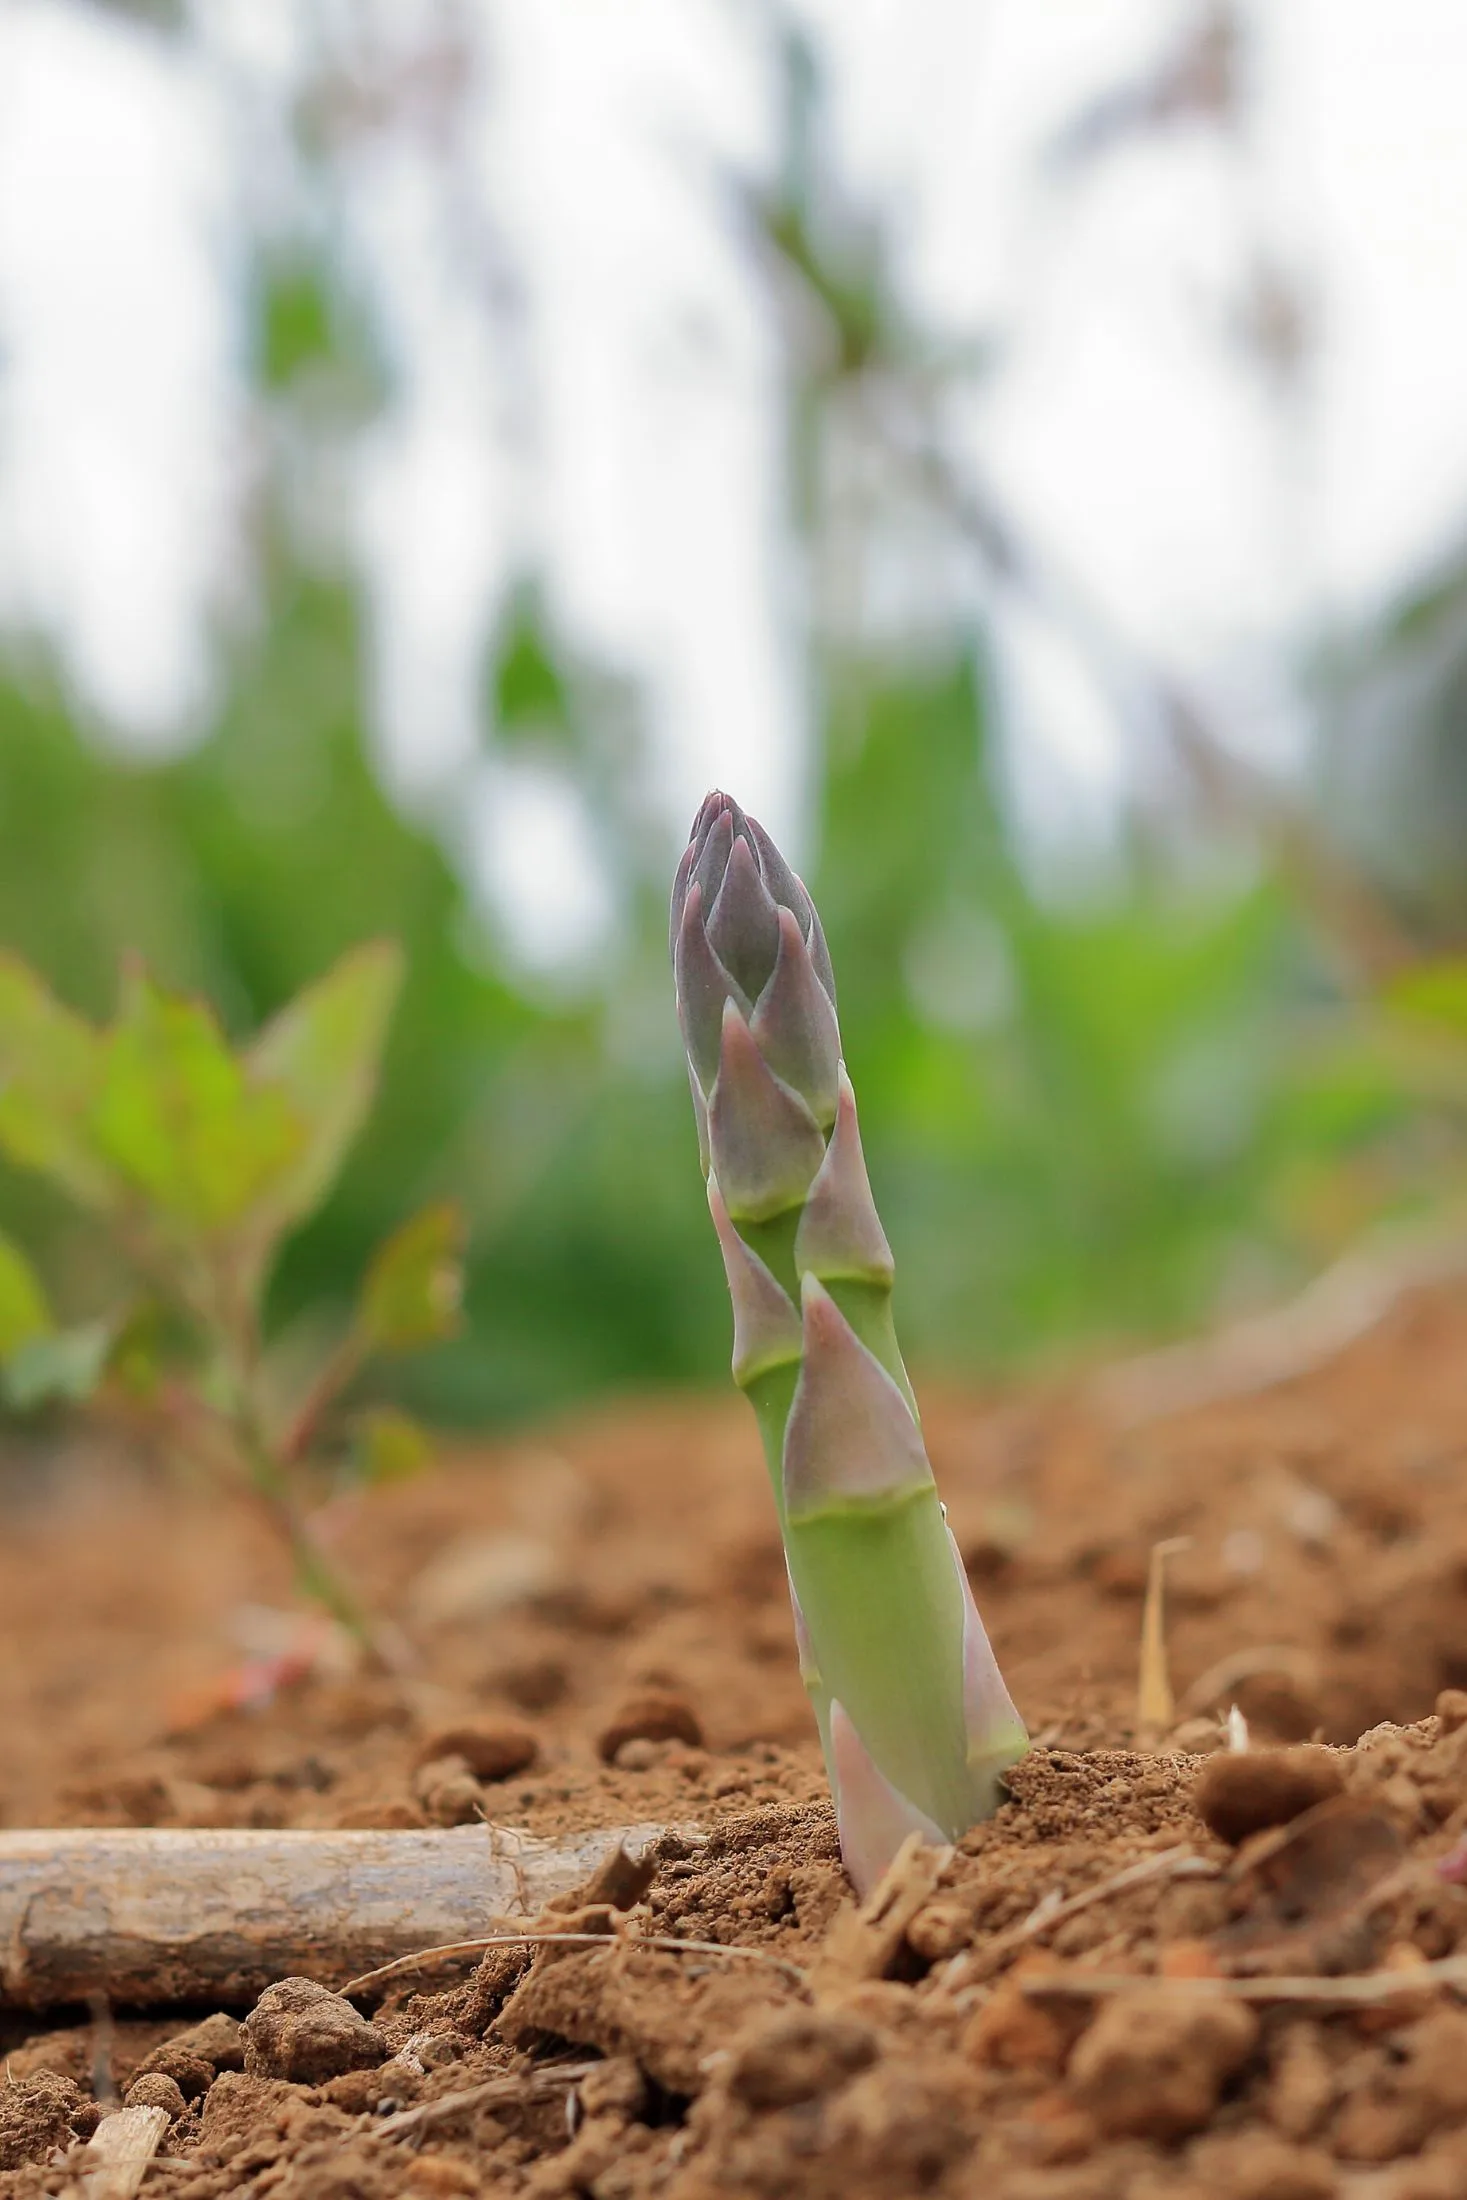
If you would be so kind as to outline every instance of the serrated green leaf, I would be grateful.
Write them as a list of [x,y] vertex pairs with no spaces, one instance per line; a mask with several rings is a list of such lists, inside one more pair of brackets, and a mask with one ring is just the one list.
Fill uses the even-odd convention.
[[272,1186],[259,1220],[273,1236],[311,1212],[328,1192],[373,1100],[386,1033],[402,979],[403,957],[395,941],[374,941],[349,952],[322,978],[291,1001],[258,1036],[245,1056],[251,1075],[282,1090],[304,1128],[303,1142],[291,1165]]
[[17,956],[0,952],[0,1147],[12,1160],[50,1177],[80,1202],[96,1208],[112,1205],[116,1188],[89,1134],[88,1117],[100,1074],[101,1036],[54,998],[39,977]]
[[415,1349],[453,1335],[459,1326],[462,1295],[462,1262],[465,1234],[461,1213],[451,1203],[431,1205],[400,1227],[376,1252],[364,1282],[358,1313],[358,1331],[368,1350],[400,1352]]
[[54,1324],[44,1290],[29,1261],[12,1241],[0,1234],[0,1363],[33,1340],[51,1334]]
[[130,981],[120,1016],[103,1043],[101,1079],[90,1112],[91,1137],[119,1179],[171,1220],[213,1234],[242,1221],[292,1164],[304,1145],[305,1131],[282,1090],[246,1076],[206,1003],[166,993],[143,976]]
[[396,1409],[382,1408],[362,1417],[357,1426],[353,1454],[358,1477],[365,1485],[374,1486],[406,1481],[424,1470],[432,1460],[432,1445],[422,1426]]
[[0,1394],[15,1411],[27,1412],[52,1403],[82,1404],[91,1397],[106,1369],[116,1331],[109,1321],[101,1321],[30,1338],[8,1357],[0,1374]]
[[1457,954],[1422,963],[1393,980],[1386,992],[1387,1003],[1397,1010],[1444,1027],[1467,1037],[1467,955]]

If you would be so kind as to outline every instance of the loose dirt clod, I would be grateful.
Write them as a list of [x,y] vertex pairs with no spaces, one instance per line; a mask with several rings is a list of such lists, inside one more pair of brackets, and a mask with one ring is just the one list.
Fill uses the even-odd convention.
[[489,1782],[503,1781],[535,1764],[539,1743],[533,1729],[519,1722],[504,1721],[457,1725],[432,1732],[418,1749],[417,1764],[424,1767],[436,1759],[459,1758],[478,1781]]
[[433,1824],[447,1828],[471,1824],[486,1816],[487,1795],[466,1759],[459,1754],[431,1758],[417,1769],[413,1782],[414,1795]]
[[45,2070],[0,2086],[0,2170],[14,2169],[25,2163],[44,2161],[55,2148],[66,2145],[74,2137],[73,2123],[85,2106],[83,2093],[73,2080]]
[[124,2105],[129,2108],[147,2107],[161,2109],[171,2121],[185,2114],[187,2106],[183,2092],[174,2078],[156,2070],[137,2077],[126,2093]]
[[244,2032],[239,2020],[220,2012],[163,2041],[141,2060],[134,2073],[134,2083],[157,2073],[172,2082],[186,2103],[203,2098],[221,2070],[242,2071],[244,2066]]
[[1323,1747],[1306,1745],[1287,1749],[1265,1749],[1223,1753],[1210,1758],[1201,1771],[1193,1791],[1194,1806],[1209,1828],[1233,1846],[1262,1829],[1287,1823],[1343,1791],[1343,1776],[1337,1756]]
[[306,1979],[291,1978],[268,1988],[244,2023],[246,2073],[251,2076],[287,2079],[297,2083],[316,2084],[349,2071],[377,2067],[390,2051],[382,2033],[343,1998]]
[[1195,2000],[1163,1985],[1119,1997],[1105,2006],[1074,2049],[1068,2073],[1071,2089],[1106,2135],[1171,2140],[1201,2129],[1214,2111],[1223,2085],[1244,2063],[1258,2039],[1258,2018],[1237,2002]]
[[603,1762],[612,1764],[625,1743],[637,1741],[657,1742],[678,1741],[692,1747],[701,1747],[704,1739],[702,1726],[690,1704],[682,1697],[669,1693],[650,1691],[625,1700],[597,1736],[597,1750]]
[[735,2048],[727,2079],[729,2093],[757,2108],[781,2108],[818,2098],[832,2091],[877,2060],[880,2050],[879,2036],[870,2024],[837,2012],[795,2012],[758,2029]]

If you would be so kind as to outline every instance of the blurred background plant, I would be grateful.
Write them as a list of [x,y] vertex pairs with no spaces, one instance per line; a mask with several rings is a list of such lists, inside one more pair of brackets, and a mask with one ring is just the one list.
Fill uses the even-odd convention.
[[83,1406],[261,1509],[291,1554],[299,1585],[364,1647],[374,1641],[373,1623],[321,1538],[314,1516],[325,1468],[338,1486],[373,1486],[417,1470],[429,1452],[425,1434],[399,1410],[362,1402],[360,1379],[381,1357],[420,1349],[455,1333],[461,1294],[461,1222],[451,1204],[432,1205],[401,1225],[374,1251],[344,1327],[305,1367],[284,1363],[262,1321],[262,1299],[280,1243],[327,1195],[374,1096],[383,1039],[400,979],[400,952],[389,942],[348,952],[325,977],[295,996],[246,1047],[230,1047],[207,1003],[161,990],[139,966],[127,968],[116,1020],[99,1030],[72,1014],[18,958],[0,956],[0,1150],[62,1194],[91,1224],[82,1242],[94,1293],[111,1285],[108,1309],[68,1328],[56,1320],[45,1285],[22,1247],[0,1235],[0,1399],[15,1413]]
[[[1450,141],[1355,50],[1344,83],[1339,11],[1285,38],[1265,9],[1146,0],[1041,30],[1015,0],[980,10],[703,5],[545,11],[536,0],[355,8],[21,0],[0,32],[0,937],[78,1014],[129,1023],[125,952],[240,1039],[369,939],[399,941],[404,975],[375,1108],[323,1202],[282,1217],[262,1321],[284,1365],[330,1353],[377,1246],[405,1212],[460,1202],[471,1244],[462,1326],[394,1368],[381,1400],[450,1425],[498,1423],[616,1388],[723,1378],[729,1346],[722,1280],[710,1251],[665,960],[666,882],[698,794],[720,779],[793,844],[826,919],[874,1186],[901,1264],[903,1335],[917,1364],[968,1374],[1110,1350],[1271,1302],[1383,1226],[1445,1227],[1467,1197],[1466,565],[1442,551],[1467,504],[1467,442],[1444,452],[1432,370],[1374,353],[1379,268],[1432,292],[1411,186],[1376,193],[1376,258],[1348,260],[1329,191],[1315,256],[1280,149],[1301,113],[1397,113],[1399,144],[1445,162]],[[84,1216],[1,1140],[0,1227],[36,1264],[68,1336],[115,1313],[115,1284]],[[1340,449],[1366,389],[1403,438],[1396,456],[1300,486],[1303,453]],[[1392,35],[1426,54],[1443,12],[1414,0]],[[0,1053],[0,1109],[25,1065]],[[1461,159],[1431,187],[1467,193]]]

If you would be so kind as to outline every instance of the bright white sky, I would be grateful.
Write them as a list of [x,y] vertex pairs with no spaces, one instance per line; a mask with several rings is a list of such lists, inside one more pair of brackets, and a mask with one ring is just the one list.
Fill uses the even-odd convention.
[[[1078,110],[1174,42],[1192,16],[1173,0],[802,0],[828,73],[837,172],[886,213],[912,309],[944,337],[1003,332],[1003,371],[950,419],[954,457],[982,465],[1029,531],[1127,643],[1256,712],[1238,731],[1257,746],[1288,738],[1287,652],[1321,622],[1375,606],[1455,534],[1467,509],[1467,311],[1461,268],[1467,177],[1461,101],[1467,18],[1451,0],[1251,0],[1249,113],[1243,148],[1194,123],[1138,138],[1063,187],[1039,157]],[[369,296],[395,379],[391,406],[350,449],[301,474],[317,525],[347,542],[372,595],[377,715],[385,767],[407,800],[452,805],[470,850],[548,960],[605,922],[598,896],[565,898],[580,819],[561,789],[485,756],[475,720],[482,641],[508,584],[530,564],[545,573],[555,614],[576,644],[647,683],[658,809],[680,821],[710,781],[725,781],[799,844],[804,717],[800,642],[808,585],[786,523],[780,346],[768,286],[732,213],[726,177],[770,172],[778,91],[761,9],[722,0],[464,0],[459,12],[488,57],[444,126],[365,135],[340,159],[329,233]],[[195,40],[170,41],[75,0],[0,0],[0,616],[56,637],[79,692],[132,741],[159,747],[190,736],[208,702],[212,626],[249,602],[249,509],[263,457],[241,357],[246,240],[299,203],[281,117],[288,89],[349,24],[374,20],[389,74],[450,11],[414,0],[357,13],[327,0],[197,0]],[[1020,796],[1034,819],[1104,812],[1128,766],[1118,729],[1062,635],[1016,616],[997,635]],[[1320,343],[1300,394],[1282,409],[1227,332],[1250,237],[1305,270]]]

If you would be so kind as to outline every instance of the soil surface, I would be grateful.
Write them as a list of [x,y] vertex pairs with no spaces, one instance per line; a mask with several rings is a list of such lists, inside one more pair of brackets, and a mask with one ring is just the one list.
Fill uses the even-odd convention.
[[[293,1622],[282,1560],[249,1516],[89,1451],[0,1451],[0,1825],[401,1827],[488,1820],[537,1833],[651,1821],[671,1826],[652,1879],[618,1910],[594,1887],[541,1922],[589,1940],[491,1948],[481,1960],[339,1997],[293,1981],[246,2009],[0,2015],[0,2196],[83,2192],[83,2141],[120,2094],[169,2117],[142,2192],[342,2200],[392,2195],[586,2195],[592,2200],[959,2200],[1456,2200],[1467,2180],[1467,1290],[1419,1294],[1326,1368],[1254,1395],[1123,1428],[1079,1387],[991,1397],[924,1393],[928,1445],[994,1644],[1035,1741],[1003,1808],[952,1852],[909,1855],[863,1912],[849,1891],[794,1655],[780,1549],[751,1420],[739,1401],[631,1406],[451,1461],[434,1475],[338,1510],[330,1532],[401,1645],[401,1671],[373,1672]],[[1159,1731],[1137,1726],[1140,1625],[1152,1546],[1171,1538],[1164,1630],[1176,1711]]]

